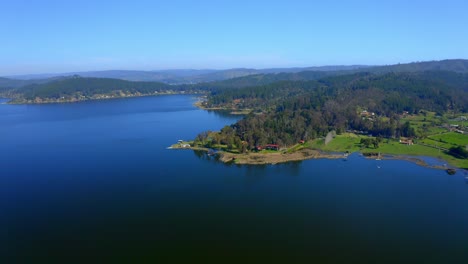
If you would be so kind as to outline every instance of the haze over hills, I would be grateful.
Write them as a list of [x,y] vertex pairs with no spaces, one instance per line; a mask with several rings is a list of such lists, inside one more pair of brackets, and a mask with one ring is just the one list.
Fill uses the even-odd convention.
[[126,70],[115,70],[95,71],[79,72],[57,73],[36,74],[32,74],[8,76],[5,78],[20,80],[28,80],[48,78],[60,76],[71,76],[78,75],[83,77],[106,78],[110,78],[134,81],[162,81],[167,83],[174,82],[189,77],[202,75],[217,72],[217,70],[203,70],[183,69],[178,70],[172,70],[150,71]]
[[451,60],[432,61],[416,62],[408,63],[404,64],[400,64],[381,66],[377,66],[368,68],[367,71],[375,73],[398,72],[408,72],[431,71],[451,71],[461,73],[468,73],[468,60],[462,59],[453,59]]
[[66,78],[68,78],[69,77],[56,76],[54,77],[50,77],[34,79],[16,79],[6,78],[0,77],[0,88],[17,88],[22,87],[33,84],[41,84],[50,82]]
[[[437,71],[452,71],[462,73],[468,72],[468,60],[458,59],[453,60],[431,61],[379,66],[352,65],[348,66],[330,66],[308,67],[277,68],[259,69],[239,68],[223,70],[207,69],[198,70],[190,69],[181,69],[150,71],[126,70],[113,70],[63,73],[32,74],[9,76],[5,78],[0,78],[0,87],[8,87],[12,88],[19,87],[35,83],[42,83],[50,81],[56,78],[78,75],[83,77],[106,78],[111,78],[132,81],[161,82],[169,84],[189,84],[219,81],[254,75],[275,74],[280,74],[280,76],[272,77],[268,77],[271,79],[279,79],[279,80],[295,78],[294,74],[303,72],[327,72],[327,75],[346,74],[364,71],[375,73],[400,72]],[[285,73],[294,75],[293,76],[284,75]]]
[[299,67],[289,68],[250,69],[248,68],[237,68],[224,70],[204,69],[200,70],[188,69],[178,69],[170,70],[148,71],[126,70],[115,70],[97,71],[81,72],[59,73],[33,74],[6,76],[7,79],[22,80],[28,80],[43,79],[64,76],[69,76],[78,75],[84,77],[107,78],[112,78],[133,81],[153,81],[162,82],[170,84],[181,84],[220,81],[228,79],[258,74],[289,73],[293,73],[305,71],[332,71],[353,70],[365,68],[370,66],[354,65],[349,66],[332,66],[310,67],[303,68]]

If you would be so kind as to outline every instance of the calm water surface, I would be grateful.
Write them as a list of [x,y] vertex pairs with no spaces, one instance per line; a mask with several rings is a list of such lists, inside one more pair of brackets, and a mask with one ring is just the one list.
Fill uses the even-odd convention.
[[120,263],[216,262],[349,263],[468,263],[468,186],[462,173],[450,176],[443,171],[424,168],[405,161],[388,160],[383,161],[367,160],[356,153],[347,160],[312,160],[278,165],[258,166],[224,165],[201,153],[165,148],[180,139],[191,139],[204,130],[218,130],[240,118],[196,109],[193,105],[195,98],[191,96],[161,96],[69,104],[33,105],[0,105],[0,263]]

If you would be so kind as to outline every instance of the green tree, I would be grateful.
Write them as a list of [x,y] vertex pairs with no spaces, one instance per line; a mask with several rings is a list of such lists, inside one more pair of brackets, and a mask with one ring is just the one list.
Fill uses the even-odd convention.
[[456,146],[458,147],[454,147],[450,148],[449,152],[448,153],[453,156],[457,158],[464,159],[468,158],[468,152],[465,148],[461,146]]

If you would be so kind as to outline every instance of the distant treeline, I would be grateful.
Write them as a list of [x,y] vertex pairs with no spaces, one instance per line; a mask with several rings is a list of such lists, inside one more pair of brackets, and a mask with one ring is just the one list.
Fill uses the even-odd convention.
[[184,86],[178,86],[155,82],[135,82],[116,79],[102,78],[85,78],[77,76],[73,76],[42,84],[33,84],[14,89],[3,89],[4,93],[14,94],[18,97],[25,100],[34,100],[35,98],[48,99],[56,99],[64,97],[67,98],[76,96],[91,97],[97,95],[107,95],[123,93],[124,94],[152,94],[156,92],[175,91],[183,91],[188,92],[192,91],[192,87]]

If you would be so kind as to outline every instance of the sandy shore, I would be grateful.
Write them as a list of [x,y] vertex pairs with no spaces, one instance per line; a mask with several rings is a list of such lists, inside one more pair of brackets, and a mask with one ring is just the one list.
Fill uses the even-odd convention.
[[[343,158],[343,154],[336,154],[326,153],[315,150],[304,149],[291,153],[285,153],[281,152],[271,153],[253,153],[239,154],[221,151],[216,152],[220,156],[219,160],[225,163],[230,162],[234,162],[237,164],[248,164],[252,165],[269,164],[273,164],[311,159],[327,158],[328,159],[336,159]],[[198,147],[182,147],[178,144],[175,144],[167,149],[183,149],[200,150],[208,152],[209,150],[208,148]]]

